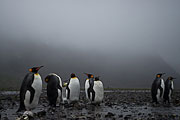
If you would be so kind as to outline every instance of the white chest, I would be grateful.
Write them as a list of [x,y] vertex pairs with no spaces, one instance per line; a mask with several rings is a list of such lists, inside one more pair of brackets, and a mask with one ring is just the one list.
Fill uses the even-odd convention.
[[88,92],[87,91],[89,87],[89,80],[88,78],[85,82],[85,88],[86,98],[89,99],[88,96]]
[[42,88],[42,80],[40,75],[38,74],[34,74],[34,80],[32,84],[32,86],[35,90],[35,92],[41,92]]
[[85,83],[85,89],[88,89],[89,87],[89,79],[87,79]]
[[174,89],[174,85],[172,80],[171,83],[171,88]]
[[163,88],[163,92],[165,87],[164,81],[165,80],[161,79],[161,87]]

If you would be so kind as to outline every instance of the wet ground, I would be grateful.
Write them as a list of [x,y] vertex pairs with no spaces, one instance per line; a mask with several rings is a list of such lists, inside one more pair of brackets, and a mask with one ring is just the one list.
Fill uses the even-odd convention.
[[[40,101],[40,103],[36,109],[32,111],[34,114],[34,119],[37,120],[59,120],[57,119],[65,120],[67,119],[72,120],[70,119],[77,120],[94,120],[94,119],[98,120],[102,119],[105,120],[109,120],[114,119],[121,120],[180,120],[180,91],[175,91],[173,94],[172,101],[170,105],[166,105],[162,104],[156,105],[151,103],[151,99],[150,92],[149,90],[115,90],[113,91],[105,91],[105,97],[103,103],[99,106],[92,105],[88,103],[85,99],[85,95],[84,92],[81,92],[81,96],[80,100],[78,104],[70,105],[61,105],[57,107],[54,109],[49,107],[48,104],[45,91],[41,96]],[[19,117],[23,113],[16,113],[17,110],[19,105],[19,99],[18,92],[0,92],[0,120],[14,120]]]

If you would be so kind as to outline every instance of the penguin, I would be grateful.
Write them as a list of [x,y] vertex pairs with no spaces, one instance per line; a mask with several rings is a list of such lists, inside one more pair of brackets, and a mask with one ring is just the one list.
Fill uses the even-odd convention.
[[17,112],[28,110],[28,111],[35,108],[38,104],[39,100],[42,90],[42,80],[40,74],[38,74],[38,71],[44,66],[39,66],[41,67],[34,67],[28,70],[30,71],[25,77],[21,85],[20,92],[20,106]]
[[47,96],[49,103],[50,106],[55,107],[56,107],[56,105],[60,103],[62,96],[62,81],[60,77],[56,74],[54,73],[50,73],[50,74],[46,76],[45,81],[47,84]]
[[91,74],[85,73],[83,74],[87,75],[88,78],[86,79],[85,84],[85,90],[86,98],[91,101],[94,101],[95,95],[95,91],[93,90],[94,82],[94,76]]
[[64,82],[62,86],[62,104],[68,104],[68,101],[66,97],[66,88],[68,83],[66,82]]
[[69,81],[66,86],[66,96],[68,103],[71,103],[79,101],[80,89],[80,85],[79,80],[73,72],[71,75],[71,77]]
[[100,77],[95,77],[94,86],[93,88],[95,92],[95,103],[101,103],[103,101],[104,95],[104,89],[102,81],[98,78]]
[[166,73],[158,73],[156,76],[155,80],[153,82],[151,89],[151,93],[153,102],[156,102],[156,104],[160,103],[158,101],[162,98],[164,93],[164,89],[165,85],[164,84],[164,80],[161,78],[163,74],[164,75]]
[[88,76],[87,80],[86,78],[85,87],[86,98],[92,102],[90,103],[93,103],[100,104],[102,101],[104,97],[104,89],[102,81],[100,81],[99,77],[95,77],[95,78],[94,80],[94,76],[91,74],[84,73]]
[[174,78],[170,76],[170,78],[169,76],[165,82],[165,89],[163,99],[164,97],[164,103],[166,103],[168,101],[169,104],[171,99],[172,93],[174,89],[173,79],[177,79],[175,78]]

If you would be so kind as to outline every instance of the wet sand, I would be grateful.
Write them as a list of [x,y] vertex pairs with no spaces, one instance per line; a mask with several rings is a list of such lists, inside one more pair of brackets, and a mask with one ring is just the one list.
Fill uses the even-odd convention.
[[[62,104],[54,109],[54,108],[49,108],[45,90],[41,96],[39,105],[36,109],[32,111],[34,114],[34,120],[57,120],[59,119],[64,120],[68,119],[69,120],[73,119],[74,120],[92,120],[96,119],[97,120],[101,119],[105,120],[109,120],[114,119],[121,120],[180,120],[180,91],[175,91],[172,98],[171,103],[170,105],[166,104],[167,105],[163,104],[156,105],[151,103],[151,98],[150,91],[148,90],[115,90],[113,91],[105,91],[105,97],[103,103],[99,106],[92,105],[86,101],[84,92],[81,92],[80,99],[81,100],[77,103],[79,104],[69,105],[62,105]],[[17,110],[19,105],[19,97],[18,92],[1,92],[0,95],[0,116],[1,120],[14,120],[20,116],[23,114],[21,113],[16,113]]]

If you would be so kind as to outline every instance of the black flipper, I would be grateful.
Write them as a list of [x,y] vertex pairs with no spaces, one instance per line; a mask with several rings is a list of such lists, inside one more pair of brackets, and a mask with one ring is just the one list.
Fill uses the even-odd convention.
[[163,93],[163,88],[162,87],[158,88],[160,89],[160,97],[162,97]]
[[30,91],[30,105],[32,103],[34,96],[35,92],[34,88],[31,87],[33,86],[29,86],[28,90]]
[[62,94],[62,88],[58,82],[57,88],[60,89],[60,90]]
[[67,95],[67,99],[71,98],[70,97],[70,93],[69,84],[70,81],[69,81],[66,88],[68,92]]
[[92,101],[94,101],[95,97],[95,91],[93,89],[92,94]]
[[90,92],[91,92],[89,87],[87,91],[88,93],[88,97],[90,100]]

